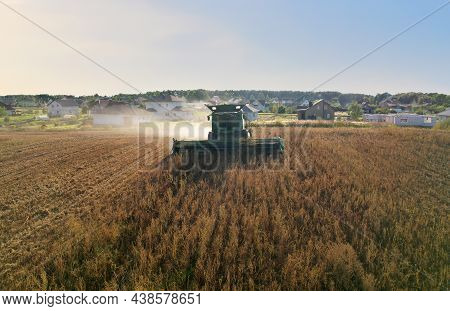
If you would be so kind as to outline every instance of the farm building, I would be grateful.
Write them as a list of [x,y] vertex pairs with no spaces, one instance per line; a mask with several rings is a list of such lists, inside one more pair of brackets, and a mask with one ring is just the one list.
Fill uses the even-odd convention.
[[450,118],[450,108],[438,114],[437,115],[437,116],[440,121],[444,121]]
[[386,121],[385,122],[396,125],[401,126],[414,126],[431,127],[435,125],[436,121],[436,117],[434,116],[421,115],[413,114],[390,114],[385,117]]
[[309,108],[302,108],[298,109],[298,120],[334,120],[335,110],[326,100],[318,100],[313,103],[309,103]]
[[154,119],[153,118],[152,113],[135,107],[130,106],[128,103],[116,101],[108,100],[100,100],[98,104],[93,108],[91,112],[93,119],[93,125],[102,125],[115,126],[126,127],[135,126],[142,122],[148,122]]
[[47,105],[48,112],[48,116],[51,117],[62,117],[65,115],[79,115],[80,113],[80,109],[79,107],[81,103],[79,100],[75,99],[62,99],[58,100],[55,100],[51,102]]
[[258,109],[248,104],[243,106],[242,110],[247,121],[254,121],[258,119]]
[[363,120],[366,122],[386,122],[386,114],[364,114],[363,116]]

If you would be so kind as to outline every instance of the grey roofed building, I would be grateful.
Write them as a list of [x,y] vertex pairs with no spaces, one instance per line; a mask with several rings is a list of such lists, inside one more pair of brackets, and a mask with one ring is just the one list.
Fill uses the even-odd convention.
[[55,100],[51,101],[47,106],[48,114],[49,117],[62,117],[65,115],[78,115],[79,113],[79,109],[82,102],[81,100],[69,98],[62,98],[64,99]]
[[80,106],[82,103],[82,101],[78,99],[70,98],[62,98],[64,99],[54,100],[49,102],[48,105],[49,105],[54,102],[56,102],[62,107],[80,107]]
[[401,104],[401,102],[393,96],[391,96],[380,102],[378,106],[381,108],[387,108],[398,113],[402,112],[406,112],[411,110],[412,106],[410,105]]
[[450,117],[450,108],[449,108],[444,111],[438,114],[437,115],[438,119],[442,121],[445,120],[449,119]]
[[335,109],[330,105],[328,101],[321,99],[309,104],[309,108],[304,108],[298,109],[298,120],[334,120]]
[[243,106],[242,110],[244,114],[244,115],[248,121],[253,121],[258,119],[258,109],[255,108],[248,104]]
[[82,101],[77,99],[65,98],[64,99],[58,100],[57,101],[61,106],[66,107],[75,107],[75,106],[79,107],[81,105]]
[[242,110],[244,111],[253,112],[258,112],[258,109],[257,109],[251,105],[249,104],[246,105],[245,104]]
[[266,108],[265,101],[261,100],[254,100],[256,101],[252,101],[250,105],[253,107],[259,111],[257,112],[261,112]]

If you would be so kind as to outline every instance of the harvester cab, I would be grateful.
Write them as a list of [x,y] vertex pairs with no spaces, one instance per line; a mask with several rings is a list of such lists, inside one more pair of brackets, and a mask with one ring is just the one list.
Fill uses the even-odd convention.
[[251,133],[246,127],[246,123],[244,114],[242,110],[242,105],[230,104],[222,105],[206,105],[208,109],[210,109],[212,113],[207,119],[212,121],[212,131],[208,135],[208,140],[226,140],[246,138],[251,138]]

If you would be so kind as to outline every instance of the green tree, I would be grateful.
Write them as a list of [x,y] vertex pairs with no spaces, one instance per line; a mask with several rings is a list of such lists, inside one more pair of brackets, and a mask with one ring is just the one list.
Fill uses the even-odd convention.
[[389,108],[385,107],[379,107],[375,109],[375,113],[380,114],[388,114],[389,112]]
[[277,112],[281,114],[287,113],[286,112],[286,108],[284,106],[280,106],[279,105],[278,110]]
[[278,105],[276,104],[270,104],[270,105],[269,109],[271,113],[277,113],[278,109]]
[[417,113],[415,114],[424,115],[425,113],[425,111],[423,107],[415,107],[417,108],[413,108],[413,112]]
[[349,106],[348,110],[351,118],[351,119],[356,120],[357,120],[362,117],[362,109],[360,105],[358,103],[354,102]]
[[1,107],[0,108],[0,117],[6,116],[7,114],[7,112],[5,108]]
[[382,101],[391,96],[392,95],[388,93],[384,93],[382,94],[377,94],[374,99],[375,103],[378,103]]
[[192,90],[187,92],[186,97],[188,101],[205,101],[209,100],[209,96],[206,90],[200,89],[196,90]]
[[286,113],[291,114],[296,114],[297,112],[297,108],[295,107],[290,106],[292,107],[286,107]]

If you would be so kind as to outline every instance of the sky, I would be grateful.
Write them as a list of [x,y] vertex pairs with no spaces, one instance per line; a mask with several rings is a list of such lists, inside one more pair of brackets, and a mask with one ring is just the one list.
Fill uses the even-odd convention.
[[[220,90],[235,89],[311,91],[338,72],[437,8],[449,0],[272,0],[229,0],[225,1],[207,0],[126,0],[0,0],[0,95],[15,94],[36,94],[111,95],[121,93],[132,93],[172,89],[199,89]],[[409,91],[450,93],[450,4],[441,10],[321,87],[316,91],[334,91],[373,94],[387,92],[394,94]],[[3,5],[3,1],[128,83],[131,87],[84,58]]]

